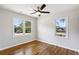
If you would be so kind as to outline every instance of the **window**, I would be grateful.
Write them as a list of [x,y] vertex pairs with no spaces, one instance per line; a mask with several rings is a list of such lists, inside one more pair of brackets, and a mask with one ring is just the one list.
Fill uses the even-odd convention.
[[29,21],[25,21],[25,33],[31,33],[31,22]]
[[31,33],[31,21],[25,21],[21,19],[17,18],[15,18],[14,21],[14,33],[15,35],[24,34]]
[[64,38],[68,38],[68,17],[64,17],[56,19],[56,31],[55,29],[56,33],[56,36],[59,37]]
[[17,18],[15,19],[14,20],[14,32],[15,34],[19,34],[23,33],[23,20],[22,20],[18,18]]

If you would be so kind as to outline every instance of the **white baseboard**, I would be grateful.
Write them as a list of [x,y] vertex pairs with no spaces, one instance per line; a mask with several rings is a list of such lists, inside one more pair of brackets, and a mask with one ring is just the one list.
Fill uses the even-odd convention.
[[28,43],[37,39],[33,39],[31,40],[25,41],[25,42],[14,45],[3,48],[0,48],[0,51],[13,47],[19,45],[26,43]]
[[57,44],[53,44],[53,43],[42,40],[38,40],[38,41],[46,43],[53,45],[54,45],[64,48],[75,51],[79,52],[79,50],[74,49],[67,47],[66,47],[62,45]]

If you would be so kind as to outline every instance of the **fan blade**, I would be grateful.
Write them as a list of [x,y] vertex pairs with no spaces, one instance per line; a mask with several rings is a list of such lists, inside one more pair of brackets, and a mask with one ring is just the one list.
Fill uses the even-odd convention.
[[41,11],[41,13],[49,13],[51,12],[45,11]]
[[33,9],[33,10],[37,12],[37,10]]
[[43,10],[46,6],[47,5],[43,4],[40,9],[41,10]]
[[30,14],[35,14],[37,12],[34,12]]

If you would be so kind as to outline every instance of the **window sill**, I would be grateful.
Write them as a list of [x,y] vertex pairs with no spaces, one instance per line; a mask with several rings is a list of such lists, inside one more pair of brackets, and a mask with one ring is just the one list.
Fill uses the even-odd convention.
[[15,37],[21,36],[32,35],[32,33],[26,33],[24,34],[22,33],[18,34],[14,34],[14,38]]

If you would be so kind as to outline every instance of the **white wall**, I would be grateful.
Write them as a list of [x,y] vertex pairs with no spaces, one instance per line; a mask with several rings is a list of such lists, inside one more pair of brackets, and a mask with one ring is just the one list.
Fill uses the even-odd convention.
[[[36,29],[37,25],[36,27],[37,23],[36,25],[37,21],[37,20],[38,19],[34,18],[24,15],[16,13],[6,10],[0,8],[0,50],[14,46],[20,44],[25,43],[34,39],[36,39],[37,35],[36,33],[37,29],[36,31],[37,27]],[[13,38],[13,19],[14,17],[18,17],[24,20],[30,19],[32,22],[32,34],[31,35],[19,36],[15,38]]]
[[[38,23],[36,18],[34,18],[30,17],[25,15],[23,15],[9,11],[2,9],[0,9],[0,50],[14,46],[20,44],[25,43],[33,39],[36,39],[38,34],[38,39],[41,41],[47,42],[51,44],[55,44],[63,47],[69,48],[75,50],[79,50],[79,38],[78,40],[79,36],[79,15],[78,17],[79,13],[79,9],[69,10],[62,12],[58,13],[45,16],[41,17],[38,18],[38,19]],[[24,20],[27,19],[25,20],[29,19],[33,19],[31,20],[32,22],[32,34],[30,35],[23,36],[19,36],[15,38],[13,38],[13,18],[15,17],[19,17]],[[55,19],[62,17],[66,17],[67,15],[69,19],[69,38],[67,39],[59,39],[55,37]],[[37,26],[38,28],[38,33],[37,30]]]
[[[69,10],[62,12],[54,14],[46,15],[48,16],[42,16],[38,18],[38,38],[41,42],[42,41],[46,42],[50,44],[54,44],[59,46],[67,48],[78,51],[79,49],[79,9],[71,9],[73,10]],[[69,25],[69,38],[67,39],[63,38],[65,39],[60,39],[56,38],[55,33],[55,19],[60,18],[62,17],[68,17]]]

